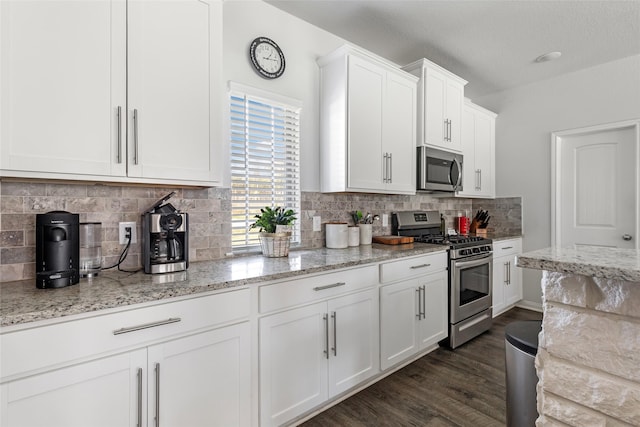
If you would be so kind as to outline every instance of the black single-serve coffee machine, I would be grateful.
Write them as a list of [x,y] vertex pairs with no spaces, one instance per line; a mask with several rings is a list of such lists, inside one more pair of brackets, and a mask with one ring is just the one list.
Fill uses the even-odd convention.
[[186,270],[188,266],[188,213],[182,213],[166,201],[176,193],[172,192],[157,202],[142,216],[143,232],[142,253],[145,273],[166,273]]
[[79,215],[63,211],[54,211],[44,214],[36,214],[36,287],[41,289],[48,288],[59,288],[79,283],[79,251]]

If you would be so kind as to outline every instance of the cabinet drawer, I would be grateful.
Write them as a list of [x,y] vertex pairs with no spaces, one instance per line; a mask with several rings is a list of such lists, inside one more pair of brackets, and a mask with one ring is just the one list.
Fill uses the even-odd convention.
[[378,273],[375,265],[345,270],[309,277],[305,277],[269,285],[261,286],[259,290],[259,306],[262,313],[315,301],[363,288],[376,285],[378,281]]
[[429,254],[380,264],[380,283],[388,283],[413,277],[422,276],[436,272],[447,268],[447,255],[445,251],[439,253]]
[[228,292],[161,304],[64,322],[12,332],[6,332],[0,335],[0,380],[49,367],[56,367],[94,356],[142,346],[146,343],[184,334],[188,332],[248,317],[250,308],[250,293],[249,289]]
[[518,254],[522,252],[522,238],[515,238],[517,239],[512,239],[494,242],[493,245],[493,254],[494,258],[498,258],[505,255],[514,255]]

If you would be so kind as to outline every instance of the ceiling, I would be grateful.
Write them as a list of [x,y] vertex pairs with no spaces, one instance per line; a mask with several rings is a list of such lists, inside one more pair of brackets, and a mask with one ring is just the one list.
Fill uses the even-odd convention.
[[[464,95],[473,98],[629,56],[640,54],[640,0],[617,1],[525,0],[477,0],[473,1],[391,0],[264,0],[269,4],[392,61],[402,65],[425,57],[469,81]],[[562,51],[562,56],[555,61],[536,63],[534,58],[552,51]]]

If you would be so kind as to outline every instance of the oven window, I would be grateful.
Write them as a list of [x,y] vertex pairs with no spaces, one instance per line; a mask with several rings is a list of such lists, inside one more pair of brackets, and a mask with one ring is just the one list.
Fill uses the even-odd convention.
[[489,263],[485,263],[481,265],[460,270],[460,306],[464,305],[481,298],[489,295],[489,287],[491,283],[491,280],[489,276]]

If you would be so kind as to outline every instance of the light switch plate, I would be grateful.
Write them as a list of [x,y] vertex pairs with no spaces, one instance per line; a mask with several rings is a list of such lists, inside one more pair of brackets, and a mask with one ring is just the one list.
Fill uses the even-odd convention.
[[321,231],[321,216],[313,216],[313,230],[314,232]]
[[388,221],[389,219],[388,214],[382,214],[382,227],[388,227]]

